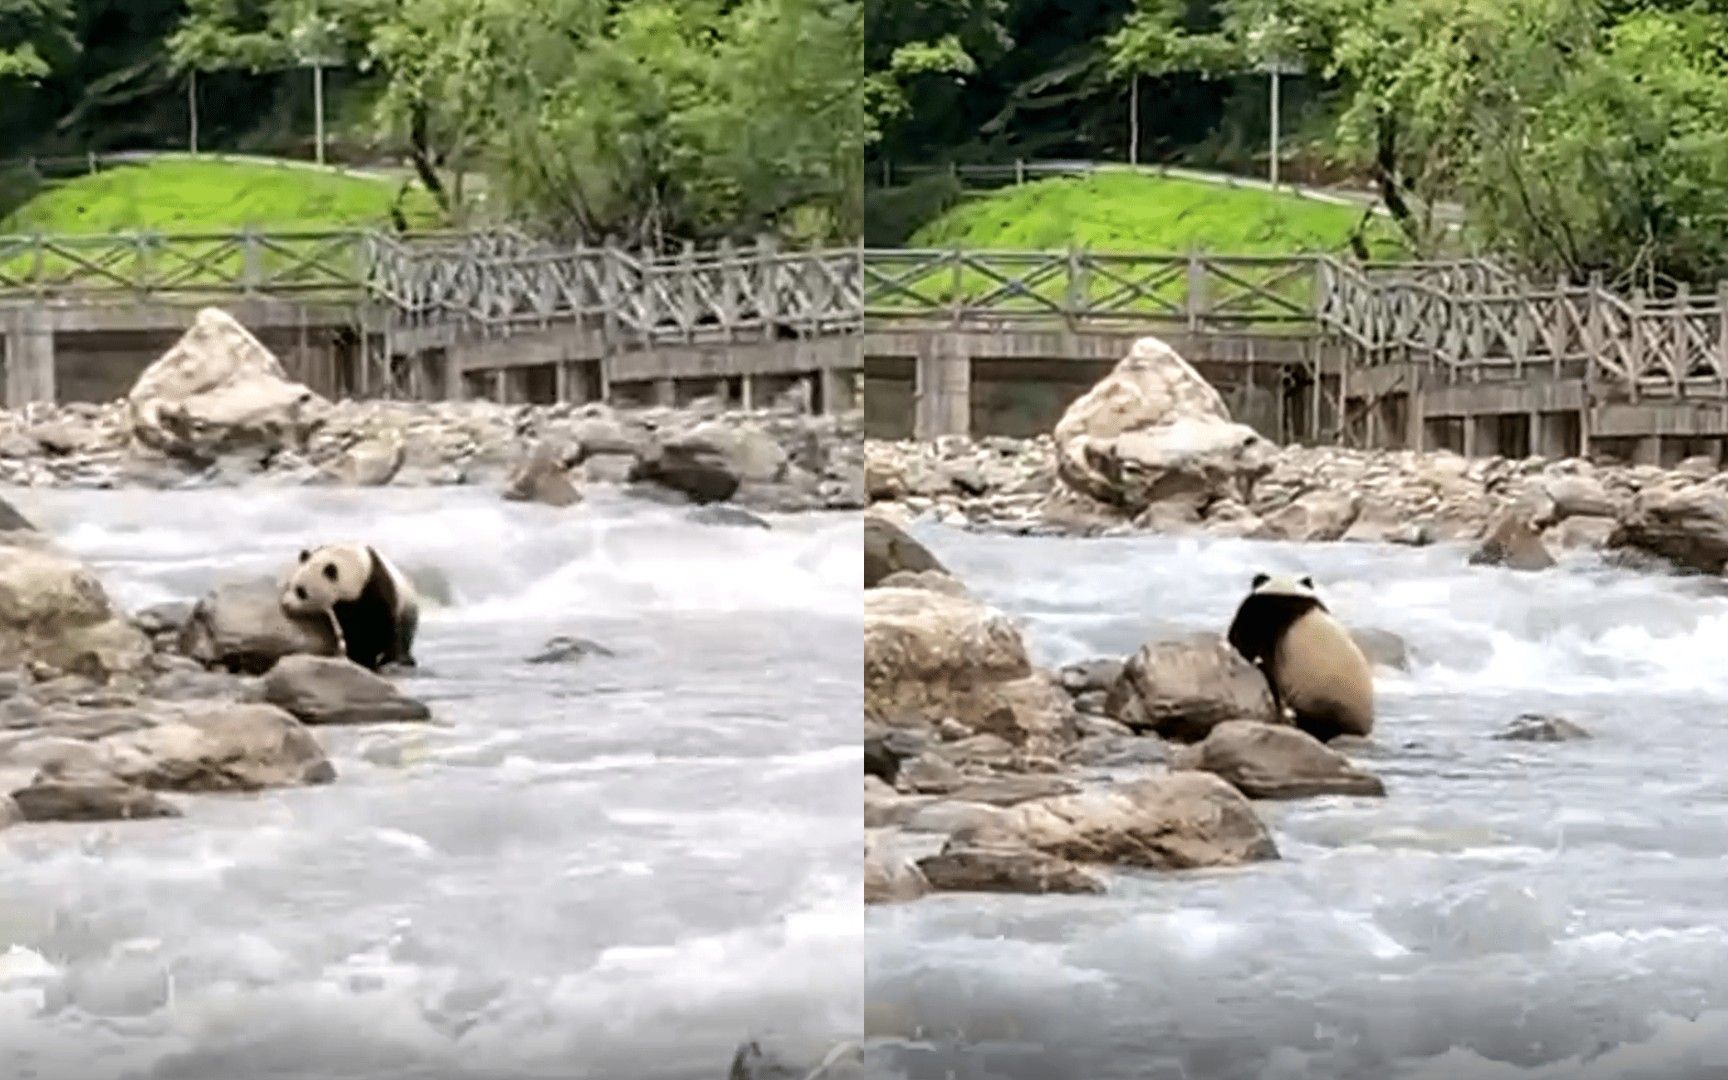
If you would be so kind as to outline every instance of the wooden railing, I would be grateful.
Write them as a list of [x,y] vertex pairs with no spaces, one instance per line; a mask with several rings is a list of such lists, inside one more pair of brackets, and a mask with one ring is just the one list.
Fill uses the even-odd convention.
[[198,234],[174,236],[0,237],[0,302],[67,300],[129,302],[258,296],[378,303],[400,325],[447,324],[477,335],[502,336],[564,322],[592,324],[623,345],[856,332],[864,326],[1066,327],[1076,331],[1181,325],[1193,330],[1310,334],[1344,344],[1353,365],[1416,361],[1459,381],[1570,375],[1616,385],[1632,396],[1728,396],[1728,286],[1706,296],[1621,294],[1598,282],[1534,284],[1483,260],[1361,264],[1326,256],[892,250],[785,251],[768,244],[644,255],[615,248],[555,248],[509,231],[398,236],[363,232]]
[[554,248],[508,230],[482,232],[392,236],[367,232],[187,234],[71,237],[0,236],[0,301],[180,302],[260,296],[342,302],[379,301],[403,324],[450,322],[473,334],[504,335],[563,322],[591,320],[629,344],[744,335],[814,335],[858,330],[862,316],[862,263],[860,250],[783,251],[769,244],[644,255],[613,248]]
[[1708,296],[1620,294],[1598,282],[1536,285],[1484,260],[1360,264],[1325,256],[1232,256],[1154,254],[872,250],[865,257],[864,315],[869,326],[1015,327],[1058,324],[1078,332],[1176,324],[1195,331],[1297,333],[1326,336],[1346,344],[1352,362],[1365,367],[1398,360],[1426,364],[1448,379],[1473,381],[1574,376],[1615,385],[1631,396],[1728,398],[1728,285]]

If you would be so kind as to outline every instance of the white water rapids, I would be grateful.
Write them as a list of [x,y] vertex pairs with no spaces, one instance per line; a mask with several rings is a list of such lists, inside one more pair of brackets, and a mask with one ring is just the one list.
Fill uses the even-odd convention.
[[[1107,897],[942,896],[867,911],[867,997],[874,1052],[917,1080],[1118,1080],[1698,1080],[1728,1076],[1728,775],[1719,752],[1728,704],[1728,598],[1720,582],[1614,571],[1587,557],[1541,575],[1466,567],[1462,551],[1179,539],[1028,539],[923,527],[915,533],[979,595],[1021,618],[1039,662],[1053,666],[1097,655],[1123,656],[1150,638],[1193,629],[1223,630],[1255,571],[1310,573],[1344,622],[1398,632],[1416,653],[1412,672],[1380,676],[1376,746],[1356,756],[1385,779],[1389,797],[1256,804],[1273,829],[1283,860],[1240,869],[1172,875],[1117,873]],[[1522,711],[1556,712],[1586,726],[1595,739],[1555,745],[1492,739]]]
[[[320,730],[340,775],[334,785],[244,797],[180,796],[184,820],[99,825],[26,825],[0,832],[0,1073],[10,1080],[614,1080],[717,1080],[741,1039],[759,1034],[794,1061],[857,1033],[862,1008],[861,869],[859,864],[860,536],[857,516],[781,517],[771,530],[691,524],[681,510],[600,494],[571,511],[503,502],[491,491],[242,490],[171,493],[6,492],[18,508],[90,563],[127,608],[196,596],[224,579],[278,572],[302,545],[345,538],[373,542],[431,594],[406,691],[432,705],[436,725]],[[592,638],[618,654],[562,666],[523,663],[558,633]]]

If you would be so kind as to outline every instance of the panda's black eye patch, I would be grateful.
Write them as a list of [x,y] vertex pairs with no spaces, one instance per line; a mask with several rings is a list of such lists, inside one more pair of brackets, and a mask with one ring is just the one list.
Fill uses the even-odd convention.
[[1305,576],[1300,579],[1300,583],[1306,588],[1311,590],[1315,588],[1315,586],[1312,578],[1308,576]]
[[308,595],[304,586],[298,585],[294,587],[294,592],[297,598],[301,600],[306,600]]
[[1265,573],[1257,573],[1252,580],[1251,587],[1256,589],[1267,583],[1270,579],[1270,575]]
[[326,563],[322,569],[323,576],[329,581],[334,582],[338,580],[338,574],[337,569],[334,564]]
[[299,563],[304,563],[309,560],[311,553],[309,549],[302,549],[299,554],[298,559]]

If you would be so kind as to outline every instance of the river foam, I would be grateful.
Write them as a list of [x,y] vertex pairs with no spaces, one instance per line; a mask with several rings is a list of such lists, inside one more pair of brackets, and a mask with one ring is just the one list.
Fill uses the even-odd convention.
[[[1465,565],[1463,551],[1167,538],[1006,538],[925,526],[915,533],[979,595],[1020,618],[1039,663],[1052,666],[1096,655],[1125,655],[1147,639],[1193,630],[1222,631],[1255,571],[1310,574],[1343,621],[1399,632],[1415,655],[1409,673],[1382,676],[1376,746],[1360,756],[1388,782],[1387,800],[1320,799],[1256,805],[1273,829],[1284,859],[1241,869],[1174,875],[1118,873],[1107,897],[939,897],[867,912],[868,1004],[875,1054],[909,1077],[1406,1080],[1589,1077],[1595,1080],[1697,1080],[1720,1076],[1728,1054],[1728,889],[1728,780],[1708,763],[1728,702],[1728,666],[1720,658],[1728,607],[1720,582],[1619,572],[1583,558],[1535,576]],[[1521,711],[1551,711],[1581,722],[1597,737],[1572,744],[1509,743],[1492,737]]]
[[[369,540],[402,565],[429,594],[417,652],[423,667],[403,688],[432,705],[437,724],[321,731],[340,775],[334,786],[242,797],[183,797],[187,817],[167,822],[19,827],[0,834],[0,1039],[8,1076],[61,1080],[638,1078],[676,1080],[719,1077],[740,1039],[759,1034],[796,1058],[857,1034],[862,1007],[861,870],[858,865],[859,527],[856,515],[775,518],[773,530],[695,525],[682,510],[601,494],[572,511],[504,502],[488,491],[277,490],[166,492],[8,492],[6,498],[92,565],[126,607],[193,598],[219,581],[277,572],[301,545],[336,539]],[[593,638],[617,654],[565,666],[523,663],[557,633]]]

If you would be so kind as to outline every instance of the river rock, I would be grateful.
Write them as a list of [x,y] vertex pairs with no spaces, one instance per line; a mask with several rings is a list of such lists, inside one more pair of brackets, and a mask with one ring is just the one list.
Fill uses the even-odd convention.
[[325,783],[335,778],[333,767],[312,733],[286,712],[266,704],[216,701],[152,702],[130,708],[102,709],[50,717],[40,734],[51,739],[38,779],[71,779],[83,784],[102,778],[155,791],[253,791],[265,788]]
[[1255,479],[1272,467],[1273,446],[1249,427],[1232,422],[1222,397],[1182,358],[1162,340],[1150,337],[1139,339],[1111,374],[1070,405],[1053,430],[1059,477],[1064,484],[1087,497],[1118,508],[1131,517],[1164,500],[1185,495],[1243,498]]
[[1587,516],[1579,515],[1566,518],[1543,534],[1545,542],[1563,550],[1580,550],[1600,551],[1606,548],[1617,527],[1615,519],[1609,517]]
[[127,397],[133,434],[142,445],[182,458],[209,463],[236,451],[272,452],[280,448],[301,446],[329,409],[329,403],[303,385],[289,381],[278,359],[230,315],[214,307],[199,311],[192,326],[176,344],[140,376]]
[[405,459],[405,447],[398,436],[366,439],[350,447],[330,468],[330,477],[336,484],[355,487],[374,487],[388,485],[401,469]]
[[85,822],[181,817],[180,809],[155,792],[102,774],[80,776],[39,776],[26,787],[14,791],[9,798],[22,820],[33,822]]
[[341,647],[331,620],[290,616],[282,611],[277,584],[267,579],[222,584],[199,600],[180,630],[176,648],[183,654],[208,666],[242,674],[260,675],[268,671],[282,658],[293,655],[335,656]]
[[426,705],[405,696],[388,680],[344,658],[297,655],[282,658],[265,677],[262,688],[265,700],[283,709],[308,725],[414,722],[431,719]]
[[1528,512],[1516,508],[1505,512],[1490,526],[1488,533],[1468,558],[1469,564],[1495,566],[1524,571],[1538,571],[1553,568],[1557,563],[1542,541],[1541,534]]
[[876,588],[890,575],[901,572],[914,573],[932,572],[948,574],[947,570],[924,546],[887,518],[876,514],[866,514],[864,521],[864,584],[866,588]]
[[1610,548],[1624,548],[1647,552],[1682,567],[1719,575],[1728,561],[1728,494],[1713,486],[1700,484],[1687,487],[1661,487],[1641,491],[1622,512],[1616,529],[1608,541]]
[[1032,894],[1097,894],[1105,891],[1104,882],[1096,874],[1064,858],[1015,843],[986,844],[950,841],[940,853],[918,860],[917,866],[930,890],[946,892],[986,892]]
[[[29,543],[0,544],[0,667],[31,663],[56,672],[75,673],[99,679],[142,670],[153,652],[149,639],[113,606],[96,576],[73,557],[53,549],[39,538]],[[21,538],[35,534],[17,532],[6,535]]]
[[944,572],[929,570],[915,572],[900,570],[887,575],[878,582],[875,587],[925,589],[956,597],[967,598],[972,595],[961,582]]
[[34,526],[9,503],[0,498],[0,533],[19,531],[34,532]]
[[739,507],[720,504],[710,504],[691,508],[686,515],[686,520],[699,525],[738,528],[748,528],[766,530],[772,530],[771,523],[758,515]]
[[650,482],[682,493],[697,503],[722,502],[732,498],[744,483],[766,484],[783,478],[788,461],[785,451],[757,427],[732,426],[716,421],[708,421],[662,442],[652,454],[641,461],[632,479]]
[[898,850],[891,831],[870,829],[865,834],[864,867],[864,898],[866,904],[894,903],[915,900],[927,894],[930,887],[920,870]]
[[1256,538],[1284,540],[1300,542],[1328,542],[1344,539],[1358,517],[1359,501],[1354,493],[1319,490],[1304,494],[1281,509],[1261,518],[1259,526],[1249,534]]
[[568,635],[560,635],[549,639],[540,652],[528,658],[526,662],[534,664],[569,663],[577,662],[591,656],[606,657],[616,657],[616,653],[604,646],[589,639]]
[[1325,795],[1385,796],[1384,786],[1378,778],[1354,766],[1348,758],[1297,728],[1250,721],[1228,721],[1213,728],[1204,741],[1184,751],[1172,764],[1175,768],[1203,770],[1221,777],[1251,799],[1294,799]]
[[1228,783],[1210,773],[1185,771],[1165,773],[1100,789],[1024,803],[1006,810],[990,827],[953,836],[951,850],[1025,847],[1080,864],[1111,864],[1162,870],[1175,870],[1236,865],[1279,857],[1271,836],[1245,797]]
[[1591,734],[1581,726],[1562,717],[1536,713],[1526,713],[1518,716],[1501,732],[1496,735],[1496,739],[1505,741],[1556,742],[1583,740],[1592,738]]
[[865,591],[864,670],[866,717],[891,725],[904,725],[909,718],[926,722],[950,719],[968,734],[993,733],[1031,755],[1054,755],[1074,737],[1072,701],[1048,678],[1032,671],[1018,630],[1003,614],[971,600],[921,589],[873,589]]
[[1561,521],[1575,517],[1594,517],[1612,519],[1617,515],[1618,504],[1598,477],[1590,475],[1560,474],[1545,478],[1542,485],[1544,493],[1552,505],[1554,520]]
[[1199,741],[1221,722],[1243,719],[1280,722],[1270,688],[1263,675],[1220,635],[1202,631],[1177,639],[1150,642],[1129,659],[1107,698],[1105,713],[1137,731],[1150,731],[1178,741]]
[[1349,635],[1371,665],[1385,667],[1400,671],[1409,671],[1411,661],[1409,646],[1401,636],[1393,632],[1377,628],[1358,627],[1346,629]]
[[573,480],[566,461],[567,455],[558,447],[546,441],[536,444],[511,474],[504,489],[503,496],[506,500],[535,502],[559,508],[575,505],[582,497]]

